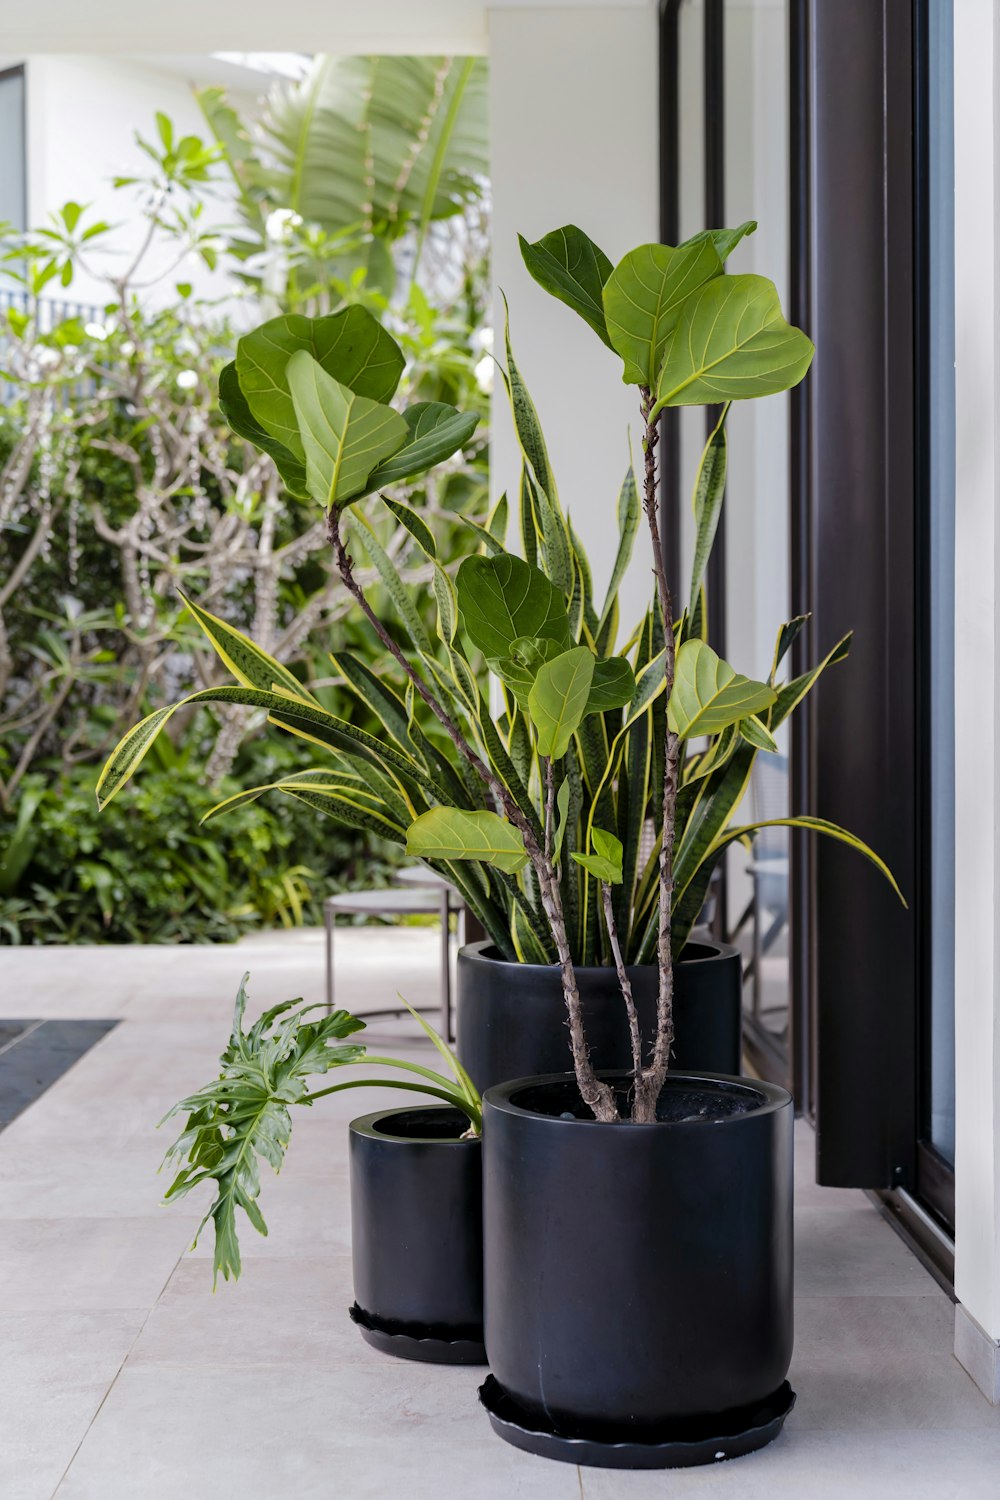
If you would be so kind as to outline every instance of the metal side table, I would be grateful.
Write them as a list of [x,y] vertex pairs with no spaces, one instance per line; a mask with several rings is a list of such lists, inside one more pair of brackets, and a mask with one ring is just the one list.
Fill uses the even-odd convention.
[[[441,994],[440,1009],[442,1033],[449,1042],[453,1040],[451,992],[450,943],[450,915],[461,906],[453,887],[428,872],[422,872],[425,880],[419,885],[415,875],[408,878],[405,884],[381,890],[338,893],[324,901],[326,941],[326,1004],[328,1013],[334,1009],[334,938],[336,917],[341,914],[375,916],[439,915],[441,927]],[[365,1011],[361,1018],[407,1016],[408,1012],[402,1005]]]

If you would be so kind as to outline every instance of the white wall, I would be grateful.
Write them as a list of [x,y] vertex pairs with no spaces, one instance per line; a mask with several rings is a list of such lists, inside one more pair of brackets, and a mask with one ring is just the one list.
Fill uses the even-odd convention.
[[[532,240],[568,222],[579,224],[614,261],[637,244],[658,239],[657,21],[655,7],[504,9],[489,12],[489,36],[494,244],[493,281],[509,297],[514,355],[539,411],[562,500],[590,554],[598,599],[602,597],[613,559],[616,496],[628,462],[628,428],[632,420],[635,461],[640,464],[636,389],[621,384],[621,363],[574,313],[541,290],[523,269],[517,232]],[[496,382],[491,479],[494,494],[518,491],[520,463],[505,394]],[[622,591],[623,615],[639,616],[651,589],[646,539],[640,534],[631,572]],[[501,352],[503,307],[497,292],[494,309],[498,356]]]
[[1000,689],[998,685],[998,427],[1000,332],[998,325],[997,245],[1000,222],[996,109],[998,20],[992,0],[962,0],[955,5],[956,321],[956,631],[955,656],[956,768],[956,1293],[972,1324],[958,1320],[956,1350],[983,1387],[997,1400],[997,1362],[984,1341],[1000,1340],[1000,1186],[996,1177],[1000,1131],[1000,969],[997,941],[997,905],[1000,894],[1000,796]]
[[[134,211],[132,194],[112,188],[111,178],[143,173],[153,166],[134,142],[135,131],[156,143],[154,115],[158,109],[171,117],[179,134],[194,133],[206,140],[210,136],[186,76],[127,58],[90,55],[34,55],[26,61],[26,95],[28,178],[28,224],[37,227],[68,199],[92,205],[93,216],[120,225],[113,237],[116,249],[137,249],[145,226]],[[172,300],[175,281],[189,281],[199,294],[223,295],[227,283],[219,276],[213,276],[196,256],[189,256],[157,294],[164,301]],[[96,277],[78,274],[66,295],[80,301],[101,303],[109,299],[106,286]],[[213,205],[206,215],[214,223],[234,221],[231,194],[223,180],[217,208]],[[123,252],[110,261],[95,252],[94,263],[117,271],[128,263]],[[252,107],[253,95],[232,94],[233,103],[242,110]],[[153,271],[169,264],[165,253],[150,261]],[[49,287],[48,292],[58,297],[61,289]]]

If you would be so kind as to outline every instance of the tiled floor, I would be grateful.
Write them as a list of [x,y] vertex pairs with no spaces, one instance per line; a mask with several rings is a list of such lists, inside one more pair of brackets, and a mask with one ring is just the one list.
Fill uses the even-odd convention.
[[[798,1145],[796,1409],[781,1439],[760,1454],[716,1468],[651,1474],[584,1471],[523,1456],[494,1438],[475,1400],[481,1372],[389,1361],[365,1347],[345,1314],[351,1298],[344,1122],[362,1108],[356,1094],[334,1096],[298,1122],[286,1170],[265,1184],[262,1202],[272,1232],[266,1240],[244,1231],[245,1277],[212,1293],[207,1243],[188,1253],[198,1205],[161,1208],[157,1167],[165,1142],[152,1127],[170,1103],[211,1076],[241,972],[250,968],[252,1003],[259,1007],[299,992],[320,999],[323,949],[318,933],[250,939],[236,949],[6,950],[0,953],[0,1017],[119,1018],[120,1023],[0,1134],[0,1497],[4,1500],[163,1500],[209,1494],[221,1500],[642,1500],[670,1496],[813,1500],[990,1500],[1000,1494],[1000,1420],[951,1356],[952,1306],[861,1194],[818,1189],[812,1181],[810,1134],[801,1126]],[[437,948],[432,931],[348,929],[338,936],[342,1001],[360,1009],[390,1003],[402,976],[409,999],[429,1007],[435,993]],[[364,1096],[364,1111],[400,1096]],[[400,1028],[380,1022],[381,1043]]]

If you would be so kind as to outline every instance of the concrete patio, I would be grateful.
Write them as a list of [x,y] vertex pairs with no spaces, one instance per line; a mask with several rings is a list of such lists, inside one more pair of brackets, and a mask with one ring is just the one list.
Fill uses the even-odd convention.
[[[398,1500],[635,1500],[663,1496],[988,1500],[1000,1487],[1000,1419],[952,1357],[953,1306],[861,1193],[814,1186],[810,1130],[799,1125],[797,1172],[797,1345],[791,1375],[799,1403],[777,1443],[755,1456],[713,1469],[641,1474],[576,1469],[521,1455],[493,1436],[475,1398],[481,1371],[415,1365],[383,1358],[366,1347],[345,1315],[351,1296],[345,1121],[400,1095],[337,1095],[298,1119],[286,1171],[264,1182],[262,1206],[272,1232],[267,1240],[244,1228],[244,1279],[211,1292],[211,1235],[193,1252],[187,1247],[200,1215],[195,1201],[164,1209],[156,1169],[168,1140],[152,1128],[170,1103],[211,1077],[241,973],[249,968],[254,1009],[297,994],[322,998],[322,936],[307,932],[251,938],[233,948],[7,949],[0,958],[0,1018],[118,1019],[119,1023],[0,1134],[0,1495],[5,1500],[161,1500],[206,1493],[231,1500]],[[433,931],[367,929],[338,934],[338,1001],[360,1011],[391,1003],[400,984],[418,1007],[435,1003],[437,944]],[[380,1022],[380,1046],[404,1037],[411,1056],[427,1055],[403,1024]]]

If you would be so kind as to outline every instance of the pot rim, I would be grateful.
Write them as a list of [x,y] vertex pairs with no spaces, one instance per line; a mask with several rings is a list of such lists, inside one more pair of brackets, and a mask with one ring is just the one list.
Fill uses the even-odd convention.
[[[488,938],[463,945],[458,952],[458,959],[468,963],[486,964],[501,970],[550,972],[559,973],[560,963],[536,964],[504,959],[501,955],[493,957],[484,950],[496,948],[494,941]],[[741,957],[740,950],[732,945],[717,941],[708,934],[699,934],[693,936],[685,947],[696,947],[710,950],[703,956],[680,958],[679,963],[684,966],[728,960],[734,956]],[[614,975],[613,967],[606,965],[573,965],[579,975]],[[626,965],[628,973],[643,973],[656,970],[657,964]]]
[[[626,1125],[631,1133],[647,1137],[654,1132],[703,1130],[707,1128],[738,1128],[741,1123],[759,1119],[793,1105],[791,1094],[781,1086],[760,1079],[717,1073],[687,1070],[679,1073],[668,1073],[668,1079],[716,1082],[736,1086],[740,1091],[764,1095],[765,1103],[743,1114],[675,1121],[656,1121],[642,1124],[626,1120],[607,1122],[587,1118],[566,1120],[559,1116],[547,1115],[514,1103],[511,1095],[524,1088],[556,1083],[577,1082],[573,1071],[524,1077],[492,1086],[483,1093],[484,1118],[487,1110],[538,1123],[543,1128],[572,1129],[580,1127],[602,1131],[618,1131]],[[631,1080],[633,1074],[628,1070],[601,1070],[597,1076],[603,1081]]]
[[402,1116],[426,1115],[430,1113],[454,1117],[456,1122],[464,1122],[464,1127],[468,1128],[468,1120],[458,1108],[448,1105],[427,1104],[423,1106],[413,1105],[378,1110],[351,1120],[349,1124],[349,1133],[367,1139],[413,1147],[439,1146],[443,1147],[478,1148],[481,1144],[481,1137],[443,1136],[417,1136],[398,1134],[393,1131],[375,1128],[378,1122],[396,1119]]

